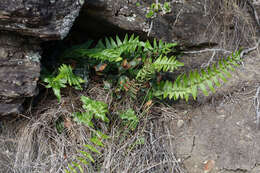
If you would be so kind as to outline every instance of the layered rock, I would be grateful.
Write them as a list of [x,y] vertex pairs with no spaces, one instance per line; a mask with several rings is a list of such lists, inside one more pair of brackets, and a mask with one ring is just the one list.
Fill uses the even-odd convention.
[[32,39],[24,38],[18,35],[6,33],[7,32],[0,32],[0,114],[4,114],[17,113],[22,109],[21,105],[26,97],[31,97],[36,94],[36,90],[37,82],[39,78],[40,74],[40,48],[37,41]]
[[80,9],[84,2],[84,0],[22,0],[1,0],[0,7],[0,30],[14,31],[24,35],[27,35],[40,38],[46,40],[55,39],[53,40],[62,39],[66,36],[70,29],[76,17],[78,16]]
[[62,40],[68,33],[83,4],[83,0],[5,0],[1,0],[0,7],[0,115],[4,115],[12,113],[19,113],[25,98],[34,96],[37,92],[37,84],[40,74],[40,68],[41,50],[40,43],[44,40]]
[[[102,33],[106,35],[111,31],[111,28],[134,32],[147,36],[158,38],[170,42],[176,41],[187,46],[205,46],[221,44],[224,45],[237,43],[238,40],[242,40],[236,34],[241,33],[250,35],[245,35],[242,41],[246,41],[246,39],[252,37],[252,33],[246,33],[253,30],[249,27],[255,27],[255,23],[251,21],[253,17],[249,15],[252,11],[246,1],[233,0],[229,1],[222,1],[216,0],[212,1],[206,0],[188,0],[190,1],[180,0],[171,2],[172,12],[167,14],[158,14],[156,18],[152,19],[147,19],[145,16],[154,0],[146,0],[142,1],[134,0],[130,1],[126,0],[87,0],[82,11],[82,20],[79,21],[80,25],[90,32],[99,34]],[[84,27],[84,22],[83,18],[88,21],[88,27]],[[255,8],[260,13],[257,3],[254,3]],[[227,39],[233,41],[233,43],[227,43]],[[140,6],[135,5],[140,2]],[[165,1],[159,1],[162,3]]]

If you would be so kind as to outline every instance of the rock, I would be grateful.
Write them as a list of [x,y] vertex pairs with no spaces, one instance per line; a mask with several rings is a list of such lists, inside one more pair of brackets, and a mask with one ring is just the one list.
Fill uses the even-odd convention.
[[37,82],[39,78],[40,74],[40,59],[41,57],[39,53],[41,49],[40,50],[39,42],[33,39],[27,39],[18,35],[6,33],[7,32],[0,32],[0,115],[3,115],[13,113],[17,113],[21,110],[21,106],[23,102],[25,97],[31,97],[36,94],[36,90]]
[[205,162],[204,169],[204,173],[207,173],[211,172],[215,165],[215,161],[213,160],[209,160]]
[[26,0],[28,1],[20,0],[1,0],[0,7],[0,30],[13,31],[25,35],[36,37],[47,40],[56,40],[63,39],[68,33],[84,2],[84,0]]
[[184,125],[184,121],[182,120],[178,120],[177,123],[177,127],[180,128]]
[[[245,36],[242,40],[239,38],[232,40],[237,31],[234,28],[235,25],[243,20],[241,16],[234,9],[233,5],[237,7],[241,6],[242,11],[245,18],[250,21],[251,20],[249,14],[250,9],[244,3],[237,1],[237,4],[227,4],[222,1],[214,0],[215,1],[195,0],[184,1],[184,0],[171,2],[172,12],[164,15],[159,15],[153,19],[147,19],[145,16],[150,6],[154,1],[150,0],[142,1],[140,6],[138,6],[132,1],[112,0],[88,0],[82,10],[81,15],[81,21],[79,18],[79,23],[84,30],[91,33],[95,33],[99,36],[114,31],[123,30],[141,34],[147,38],[148,31],[151,29],[150,36],[170,42],[176,41],[190,47],[191,46],[210,46],[227,44],[223,40],[228,37],[230,41],[236,43],[236,41],[245,41],[251,36]],[[243,32],[245,28],[235,28],[239,30],[243,29],[238,32]],[[245,25],[249,31],[250,30],[249,26]],[[229,11],[229,13],[223,13],[223,11]],[[151,25],[152,20],[153,22],[152,28]]]
[[13,113],[19,113],[22,109],[22,104],[25,98],[34,96],[37,92],[37,84],[40,74],[40,69],[41,49],[40,45],[42,40],[61,40],[67,35],[71,28],[75,19],[78,15],[84,0],[14,0],[1,0],[0,7],[0,86],[0,115],[5,115]]

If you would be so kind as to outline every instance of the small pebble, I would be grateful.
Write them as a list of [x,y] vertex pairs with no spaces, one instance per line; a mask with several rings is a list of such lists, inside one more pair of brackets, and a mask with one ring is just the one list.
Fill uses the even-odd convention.
[[178,120],[177,125],[178,128],[180,128],[184,125],[184,121],[182,120]]

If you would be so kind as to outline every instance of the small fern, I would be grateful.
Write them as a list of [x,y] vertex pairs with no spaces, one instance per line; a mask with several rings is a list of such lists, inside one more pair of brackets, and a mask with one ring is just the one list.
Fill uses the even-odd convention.
[[86,166],[90,164],[91,162],[94,163],[95,161],[93,154],[97,155],[101,155],[101,153],[98,149],[98,147],[104,147],[104,142],[102,142],[110,137],[97,130],[96,129],[93,133],[93,137],[90,140],[91,142],[92,143],[83,145],[83,149],[78,151],[78,152],[81,156],[78,157],[73,160],[76,160],[68,164],[67,168],[63,170],[67,173],[74,173],[76,172],[85,173],[84,168]]
[[93,117],[101,120],[105,122],[109,121],[106,115],[108,112],[107,104],[106,104],[102,102],[93,100],[85,96],[81,96],[81,101],[83,104],[82,106],[85,111],[83,112],[77,112],[72,115],[74,117],[74,121],[78,123],[83,124],[90,128],[91,128],[92,134],[92,138],[90,139],[90,143],[83,145],[83,149],[78,151],[78,153],[82,156],[75,158],[75,161],[71,162],[65,170],[66,173],[78,172],[78,171],[82,173],[84,172],[84,166],[88,165],[92,162],[93,164],[95,161],[93,154],[100,155],[101,153],[98,149],[98,147],[104,148],[104,142],[102,142],[110,137],[106,135],[99,131],[94,129],[95,127],[92,121]]
[[81,100],[83,104],[83,109],[87,112],[80,113],[78,112],[74,114],[74,118],[76,122],[85,124],[88,126],[93,127],[93,126],[92,122],[91,122],[93,118],[99,119],[105,122],[109,122],[109,120],[106,115],[108,113],[107,104],[103,103],[105,102],[97,101],[93,100],[85,96],[81,96]]
[[66,84],[69,84],[69,86],[73,86],[75,89],[82,90],[81,83],[84,83],[84,80],[78,76],[77,76],[73,74],[71,66],[68,66],[64,64],[59,67],[57,76],[55,76],[51,75],[44,78],[43,81],[46,83],[48,83],[48,85],[46,85],[46,88],[52,88],[53,92],[58,99],[60,103],[61,98],[60,89],[66,87]]
[[135,130],[139,122],[139,120],[134,111],[135,110],[129,109],[119,115],[125,125],[128,126],[129,129],[134,130]]

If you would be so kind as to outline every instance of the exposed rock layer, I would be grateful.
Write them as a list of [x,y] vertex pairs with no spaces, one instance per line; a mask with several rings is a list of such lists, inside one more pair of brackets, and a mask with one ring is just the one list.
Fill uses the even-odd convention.
[[[81,24],[84,29],[99,34],[102,32],[107,35],[106,31],[112,27],[134,32],[147,36],[148,35],[169,42],[176,41],[187,46],[210,46],[220,44],[224,45],[237,43],[238,39],[246,45],[250,40],[245,39],[251,37],[247,35],[247,32],[251,31],[250,27],[256,27],[250,15],[254,11],[247,5],[246,1],[219,1],[191,0],[187,1],[181,0],[171,2],[172,12],[167,14],[163,14],[159,13],[155,19],[147,19],[145,16],[150,6],[154,1],[150,0],[140,1],[141,5],[137,7],[136,4],[137,1],[107,0],[88,0],[85,5],[82,11],[82,17]],[[241,39],[236,35],[238,32],[246,34],[245,38]],[[88,25],[84,28],[84,22],[83,18],[87,20]],[[257,4],[253,4],[256,10],[260,12]],[[226,43],[229,41],[234,43]],[[94,28],[88,26],[95,26]]]
[[4,32],[0,32],[0,114],[6,114],[18,112],[21,110],[21,105],[25,97],[32,97],[36,92],[36,88],[40,73],[40,47],[38,42],[31,38],[24,38],[18,35],[8,33]]
[[40,40],[59,40],[64,38],[68,33],[75,19],[78,15],[84,1],[80,0],[5,0],[1,0],[0,7],[0,115],[3,115],[13,113],[17,113],[21,110],[21,106],[25,98],[34,96],[36,93],[36,88],[40,73],[40,63],[41,55]]
[[41,38],[46,40],[55,39],[53,40],[61,39],[65,37],[69,31],[83,4],[84,0],[14,0],[16,1],[8,0],[1,0],[0,7],[0,30],[14,31],[24,35],[27,35]]

